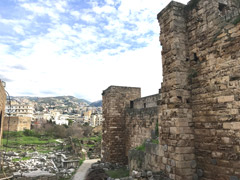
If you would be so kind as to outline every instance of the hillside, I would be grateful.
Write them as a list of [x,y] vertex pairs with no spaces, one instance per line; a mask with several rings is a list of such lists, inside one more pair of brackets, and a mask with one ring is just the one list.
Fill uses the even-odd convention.
[[42,104],[40,103],[48,104],[52,104],[52,105],[60,103],[69,104],[75,104],[86,103],[88,106],[91,102],[88,101],[84,99],[79,99],[75,97],[71,96],[65,96],[49,97],[37,97],[21,96],[17,96],[12,98],[17,99],[26,99],[33,102],[39,103]]
[[97,107],[101,107],[102,105],[102,100],[98,100],[100,101],[97,101],[90,103],[90,106]]

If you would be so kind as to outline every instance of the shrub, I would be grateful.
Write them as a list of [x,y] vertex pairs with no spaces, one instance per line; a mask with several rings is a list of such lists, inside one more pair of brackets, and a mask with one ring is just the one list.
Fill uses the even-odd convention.
[[145,151],[146,147],[145,144],[145,141],[143,144],[137,147],[136,146],[136,150],[143,151]]

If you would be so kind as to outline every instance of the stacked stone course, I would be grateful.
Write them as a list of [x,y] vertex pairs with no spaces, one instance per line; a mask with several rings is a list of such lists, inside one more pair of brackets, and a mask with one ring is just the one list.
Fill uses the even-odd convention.
[[103,124],[103,136],[102,134],[104,140],[102,144],[102,150],[103,160],[107,162],[114,163],[127,164],[126,143],[126,134],[124,133],[126,128],[125,119],[125,108],[130,107],[130,103],[129,102],[140,97],[141,95],[141,91],[139,88],[119,87],[115,86],[111,86],[103,92],[103,112],[105,120]]
[[31,128],[31,117],[12,117],[14,116],[10,117],[6,116],[4,119],[3,128],[4,131],[8,131],[9,128],[9,131],[24,131],[26,129],[30,130]]
[[[240,180],[240,79],[240,0],[192,0],[186,5],[172,1],[168,6],[159,13],[157,17],[161,27],[160,40],[162,47],[163,80],[160,94],[144,98],[139,98],[129,100],[128,105],[123,108],[122,116],[125,126],[124,130],[118,132],[125,136],[124,144],[125,152],[123,149],[122,154],[126,155],[128,150],[139,145],[151,137],[155,126],[159,125],[159,145],[148,145],[143,159],[146,164],[142,167],[164,171],[170,179],[177,180],[199,179],[206,180]],[[103,95],[103,104],[107,110],[111,107],[107,105],[108,95]],[[106,116],[104,111],[105,124],[109,124],[112,121]],[[108,139],[103,137],[103,143],[108,142]],[[108,146],[110,150],[114,146]],[[102,156],[106,158],[106,154]]]

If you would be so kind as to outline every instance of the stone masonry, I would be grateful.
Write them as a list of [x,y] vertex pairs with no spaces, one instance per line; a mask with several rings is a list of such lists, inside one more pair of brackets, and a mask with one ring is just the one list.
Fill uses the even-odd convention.
[[14,116],[8,117],[7,115],[4,119],[3,128],[4,131],[8,131],[8,127],[9,129],[9,131],[22,131],[26,129],[30,130],[31,128],[31,117],[18,117]]
[[103,108],[103,112],[105,120],[103,124],[103,133],[102,135],[104,140],[102,143],[102,150],[103,160],[107,162],[116,163],[127,164],[126,143],[126,135],[124,132],[126,128],[125,119],[125,108],[130,107],[129,102],[140,97],[141,96],[141,92],[139,88],[119,87],[115,86],[111,86],[103,92],[103,102],[104,100]]
[[0,82],[0,143],[1,145],[1,141],[3,129],[3,123],[5,110],[6,96],[5,90],[3,86],[1,79]]
[[[161,27],[160,40],[162,47],[163,80],[159,94],[140,99],[140,93],[136,96],[129,91],[126,96],[125,87],[115,87],[114,91],[111,91],[112,86],[103,92],[103,113],[105,120],[103,128],[103,161],[126,163],[123,159],[128,155],[128,151],[152,137],[154,129],[158,124],[159,134],[159,144],[154,146],[154,151],[148,144],[145,161],[149,164],[144,167],[153,167],[166,173],[169,178],[175,180],[188,180],[192,179],[213,180],[240,180],[240,174],[240,0],[192,0],[186,5],[172,1],[169,5],[158,14],[157,18]],[[122,137],[121,141],[114,141],[117,135],[112,135],[110,129],[118,133],[117,137]],[[118,149],[118,154],[111,153]],[[152,164],[148,157],[153,159]],[[116,126],[117,122],[121,124]]]

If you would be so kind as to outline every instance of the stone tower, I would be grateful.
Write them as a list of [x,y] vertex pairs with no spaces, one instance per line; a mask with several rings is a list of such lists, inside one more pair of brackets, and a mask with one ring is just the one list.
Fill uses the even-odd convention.
[[125,117],[125,109],[130,106],[130,101],[141,97],[141,92],[140,88],[111,86],[103,92],[103,112],[104,116],[103,129],[103,136],[102,149],[103,161],[114,163],[127,164],[126,146]]
[[162,169],[168,173],[171,179],[178,179],[191,180],[196,170],[196,164],[194,152],[194,130],[192,124],[192,111],[190,103],[190,86],[188,80],[188,72],[190,65],[188,60],[187,62],[188,55],[187,50],[188,50],[185,13],[184,9],[184,5],[173,1],[157,16],[161,27],[161,31],[160,40],[163,48],[162,51],[163,79],[161,93],[162,91],[162,100],[159,109],[160,143],[164,151],[164,155],[162,159]]

